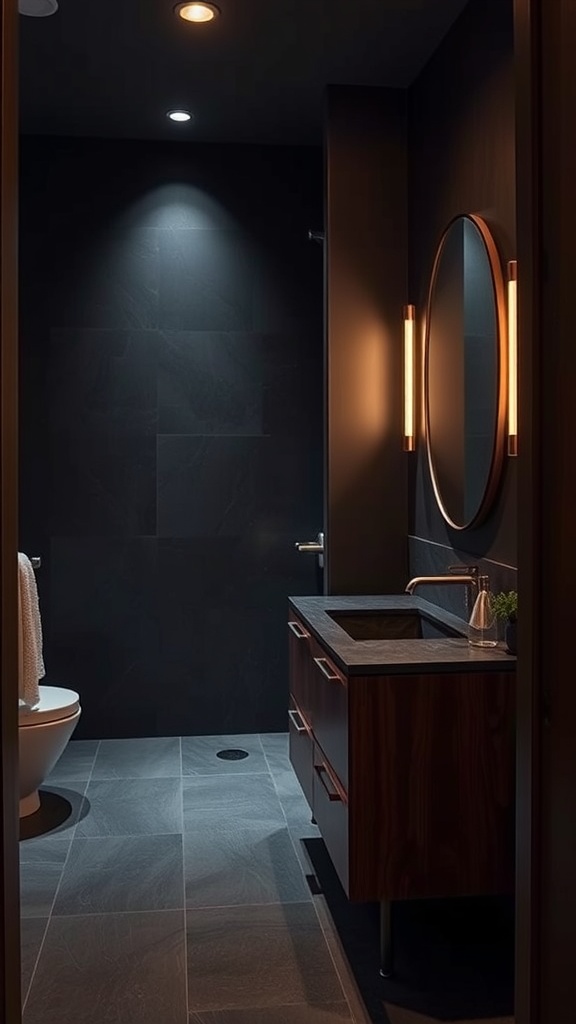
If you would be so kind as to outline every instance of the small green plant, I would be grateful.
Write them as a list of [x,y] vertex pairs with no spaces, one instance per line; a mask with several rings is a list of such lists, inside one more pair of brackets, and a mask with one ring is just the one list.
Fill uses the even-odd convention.
[[517,617],[517,591],[511,591],[509,592],[501,592],[493,596],[492,603],[493,610],[497,618],[502,619],[508,619],[511,621],[515,621]]

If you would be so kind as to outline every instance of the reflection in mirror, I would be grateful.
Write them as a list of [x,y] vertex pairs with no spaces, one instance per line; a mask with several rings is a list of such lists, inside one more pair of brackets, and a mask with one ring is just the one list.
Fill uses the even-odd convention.
[[444,518],[457,530],[479,523],[488,511],[497,486],[503,456],[505,396],[505,313],[501,268],[495,245],[485,223],[476,216],[461,216],[451,222],[443,236],[436,256],[429,293],[426,344],[426,411],[428,455],[435,494]]

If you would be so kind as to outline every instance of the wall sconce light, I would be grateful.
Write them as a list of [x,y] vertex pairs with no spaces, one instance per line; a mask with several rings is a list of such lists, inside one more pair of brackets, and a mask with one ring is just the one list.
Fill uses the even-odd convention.
[[404,399],[403,422],[403,451],[415,451],[415,305],[406,305],[403,312],[404,330]]
[[508,455],[517,456],[518,430],[518,400],[517,329],[517,261],[509,261],[508,266],[507,299],[508,313],[507,321],[508,325]]

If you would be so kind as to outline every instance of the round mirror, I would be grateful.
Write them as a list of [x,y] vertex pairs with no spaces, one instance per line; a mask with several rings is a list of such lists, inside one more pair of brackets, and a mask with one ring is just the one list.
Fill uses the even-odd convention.
[[443,516],[453,528],[461,530],[478,524],[488,512],[498,485],[504,451],[506,385],[505,377],[506,341],[505,307],[502,274],[496,246],[484,221],[475,215],[456,217],[448,226],[441,240],[436,254],[429,291],[426,328],[425,373],[426,426],[428,457],[435,495]]

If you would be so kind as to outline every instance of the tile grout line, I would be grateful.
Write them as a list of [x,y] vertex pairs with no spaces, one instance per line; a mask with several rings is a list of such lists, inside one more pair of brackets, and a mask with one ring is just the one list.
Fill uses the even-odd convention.
[[[349,1009],[351,1021],[357,1024],[364,1024],[369,1018],[365,1015],[363,1022],[357,1020],[347,994],[347,989],[337,964],[330,945],[328,941],[321,917],[317,909],[316,899],[312,897],[311,901],[320,929],[321,933],[336,975],[340,984],[344,1000]],[[274,787],[277,794],[295,855],[304,879],[307,884],[307,878],[304,866],[296,848],[296,843],[292,834],[283,804],[279,795],[274,774],[270,767],[269,769]],[[358,998],[364,1014],[366,1014],[365,1008],[362,1000],[358,992]],[[324,900],[325,910],[329,915],[329,911],[326,902],[323,897],[319,897]],[[265,749],[264,754],[267,764],[269,765],[268,758]],[[333,930],[337,939],[337,933],[334,925]]]
[[[60,888],[66,865],[67,865],[75,835],[78,822],[78,817],[73,827],[73,829],[67,853],[63,863],[59,881],[55,891],[50,910],[46,920],[46,925],[42,939],[35,962],[26,994],[22,1004],[22,1013],[25,1010],[35,977],[40,959],[45,943],[57,896]],[[98,740],[92,764],[86,781],[78,815],[82,810],[88,789],[88,787],[101,744],[101,740]]]
[[180,763],[180,771],[181,821],[182,826],[181,839],[182,861],[182,892],[183,906],[182,915],[184,950],[185,986],[186,1018],[187,1022],[190,1016],[189,995],[188,947],[187,938],[186,874],[184,835],[184,786],[182,737],[179,737]]
[[[109,910],[68,914],[57,914],[51,915],[57,920],[61,920],[81,918],[111,917],[137,915],[166,914],[176,914],[182,911],[182,906],[169,907],[138,910]],[[269,901],[261,903],[248,903],[224,904],[190,907],[190,912],[194,914],[207,914],[217,910],[232,910],[243,911],[247,909],[259,909],[265,907],[301,906],[306,907],[310,905],[310,900],[300,900],[291,901]]]
[[[356,1017],[350,1004],[346,993],[346,989],[343,982],[323,927],[321,919],[316,906],[316,901],[311,892],[311,900],[322,936],[326,948],[342,993],[343,999],[348,1009],[352,1024],[356,1021]],[[268,764],[274,787],[284,818],[294,853],[296,859],[306,886],[307,884],[306,874],[296,847],[286,812],[278,791],[275,775],[270,766],[271,765],[264,749],[264,756],[266,764]],[[302,793],[302,799],[305,800],[305,798]],[[364,1024],[364,1022],[358,1022],[358,1024]]]

